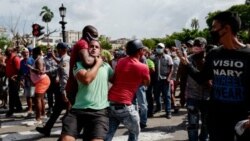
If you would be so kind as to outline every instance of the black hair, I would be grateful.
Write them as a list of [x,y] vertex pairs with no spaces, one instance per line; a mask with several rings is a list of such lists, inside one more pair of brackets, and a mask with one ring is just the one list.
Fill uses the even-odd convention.
[[240,30],[241,26],[241,20],[238,14],[239,13],[227,11],[223,11],[225,12],[221,12],[214,16],[213,19],[213,20],[217,20],[218,21],[223,25],[230,25],[231,28],[234,35],[236,35],[239,30]]
[[98,37],[98,33],[97,29],[93,26],[92,25],[88,25],[84,27],[82,31],[82,38],[85,38],[89,36],[90,35],[94,37]]
[[132,56],[134,55],[139,51],[130,47],[127,47],[126,52],[126,54]]
[[141,41],[141,40],[136,39],[134,40],[128,41],[126,45],[126,54],[131,56],[135,55],[138,51],[144,47],[142,42]]
[[212,44],[210,44],[206,46],[205,51],[207,53],[208,53],[212,50],[216,48],[217,48],[217,46]]
[[38,55],[41,55],[41,48],[40,47],[36,47],[32,49],[32,54],[35,59]]

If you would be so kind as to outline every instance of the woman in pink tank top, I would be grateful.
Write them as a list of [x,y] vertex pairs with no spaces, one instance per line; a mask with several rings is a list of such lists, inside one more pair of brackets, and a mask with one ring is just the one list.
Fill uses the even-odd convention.
[[29,66],[30,68],[30,77],[35,87],[35,97],[36,115],[36,121],[33,123],[36,125],[42,124],[42,117],[46,116],[45,115],[45,105],[44,96],[50,84],[50,80],[45,71],[46,70],[44,60],[43,60],[41,48],[37,47],[33,49],[33,57],[35,61],[36,62],[32,65],[34,66]]

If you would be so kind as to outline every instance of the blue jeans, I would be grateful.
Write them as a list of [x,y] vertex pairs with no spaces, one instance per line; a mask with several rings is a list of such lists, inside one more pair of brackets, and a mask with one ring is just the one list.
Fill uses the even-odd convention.
[[170,83],[166,81],[168,80],[163,79],[165,80],[159,80],[155,82],[153,89],[154,93],[154,97],[156,104],[156,110],[158,111],[162,110],[161,100],[161,96],[160,94],[162,93],[164,100],[165,106],[165,110],[167,114],[171,114],[171,98],[170,87]]
[[125,106],[122,108],[116,109],[116,107],[114,106],[110,106],[109,111],[109,130],[107,135],[105,141],[112,141],[112,139],[120,123],[124,124],[124,125],[129,131],[129,136],[128,141],[138,141],[138,137],[140,132],[139,117],[138,111],[136,110],[134,105],[129,105],[131,106]]
[[147,124],[147,115],[148,109],[147,104],[148,106],[146,96],[145,90],[146,92],[146,86],[140,86],[136,93],[138,105],[139,107],[140,124],[141,123],[145,125]]
[[[187,102],[188,118],[188,125],[187,129],[188,133],[189,141],[208,141],[208,129],[207,125],[208,107],[208,101],[204,100],[188,99],[187,98]],[[199,126],[199,121],[201,118],[201,126],[200,133],[198,136]]]

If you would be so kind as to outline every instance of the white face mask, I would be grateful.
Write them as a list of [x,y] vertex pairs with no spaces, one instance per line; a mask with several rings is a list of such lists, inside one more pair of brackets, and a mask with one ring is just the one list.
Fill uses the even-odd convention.
[[161,48],[156,48],[156,53],[159,54],[163,54],[163,51],[165,51]]

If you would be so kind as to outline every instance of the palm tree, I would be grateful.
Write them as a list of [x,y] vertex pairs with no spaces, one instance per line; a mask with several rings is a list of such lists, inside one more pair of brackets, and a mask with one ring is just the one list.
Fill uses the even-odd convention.
[[199,22],[197,18],[193,18],[195,19],[192,19],[191,24],[192,29],[196,30],[197,29],[199,28]]
[[[50,36],[48,34],[49,32],[48,23],[51,22],[51,21],[54,16],[53,12],[46,6],[43,6],[42,9],[41,13],[40,11],[40,16],[42,16],[42,21],[46,23],[47,25],[46,24],[47,28],[46,26],[47,30],[47,34],[45,35]],[[49,38],[48,36],[47,38]]]
[[249,5],[250,4],[250,0],[246,0],[245,3],[247,5]]

